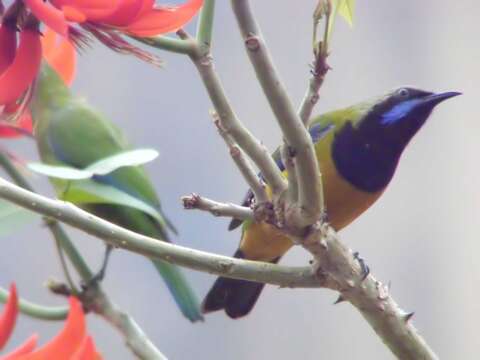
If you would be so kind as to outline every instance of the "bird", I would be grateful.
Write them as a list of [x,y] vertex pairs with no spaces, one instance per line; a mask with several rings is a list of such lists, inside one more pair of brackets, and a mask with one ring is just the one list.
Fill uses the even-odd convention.
[[[34,125],[34,133],[40,158],[44,164],[60,166],[66,166],[83,169],[99,160],[132,149],[121,129],[92,107],[83,99],[75,96],[55,71],[46,62],[41,68],[30,104],[30,108]],[[149,205],[157,211],[159,216],[155,217],[137,208],[112,203],[84,201],[76,205],[93,214],[132,231],[167,242],[169,238],[167,227],[174,229],[163,213],[157,194],[144,168],[140,166],[129,166],[120,168],[106,175],[96,175],[89,179],[94,185],[111,187]],[[159,260],[152,260],[153,264],[163,279],[184,316],[193,322],[203,319],[200,309],[200,302],[180,268],[175,265]],[[50,177],[57,194],[61,195],[76,182]],[[102,279],[111,247],[107,247],[107,251],[101,271],[94,278]]]
[[[394,175],[402,153],[414,136],[428,119],[436,105],[461,93],[455,92],[435,93],[410,87],[402,87],[377,97],[345,108],[320,115],[312,119],[309,130],[322,176],[325,203],[326,221],[338,232],[350,224],[380,198]],[[207,313],[222,310],[231,318],[235,319],[247,315],[253,308],[265,284],[243,280],[218,277],[202,302],[202,312]],[[241,240],[238,248],[233,256],[237,258],[275,263],[294,245],[291,239],[272,224],[250,221],[243,221]],[[287,176],[278,148],[272,155],[281,171]],[[243,202],[243,206],[250,206],[254,200],[253,192],[249,190]],[[242,220],[232,219],[228,230],[232,230],[242,224]]]

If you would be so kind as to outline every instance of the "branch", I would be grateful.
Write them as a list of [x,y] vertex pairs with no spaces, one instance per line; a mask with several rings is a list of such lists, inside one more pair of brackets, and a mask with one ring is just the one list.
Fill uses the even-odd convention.
[[253,220],[253,210],[248,207],[240,206],[235,204],[229,203],[221,203],[201,196],[197,194],[193,194],[189,196],[184,196],[181,198],[183,205],[185,209],[196,209],[205,211],[209,212],[213,215],[219,217],[226,217],[235,218],[241,220]]
[[212,116],[218,132],[225,142],[229,150],[231,156],[253,193],[257,204],[266,203],[268,199],[264,185],[254,170],[250,161],[245,155],[244,151],[239,147],[225,129],[221,122],[220,118],[216,112],[212,111]]
[[[326,226],[319,227],[315,224],[306,238],[295,239],[315,256],[315,268],[308,267],[298,268],[288,267],[229,258],[188,249],[168,244],[142,244],[143,240],[152,240],[135,234],[135,246],[128,246],[127,238],[120,242],[126,248],[153,257],[157,257],[184,266],[203,271],[212,272],[222,276],[292,287],[324,287],[341,292],[341,298],[348,301],[357,308],[393,353],[402,359],[437,359],[434,353],[416,331],[410,321],[411,315],[402,311],[388,293],[388,289],[371,275],[363,279],[361,268],[349,249],[338,241],[335,233]],[[305,162],[309,162],[311,141],[307,134],[308,144],[302,143],[305,139],[305,128],[296,115],[276,74],[248,7],[248,2],[241,0],[232,0],[233,7],[240,11],[237,17],[247,39],[247,48],[251,47],[249,53],[256,68],[257,74],[271,103],[272,108],[276,107],[279,122],[284,121],[295,130],[292,137],[305,146]],[[213,103],[223,122],[226,118],[228,132],[231,124],[240,129],[240,138],[236,132],[231,135],[237,143],[255,162],[263,172],[265,163],[255,161],[251,154],[253,149],[257,149],[258,142],[238,121],[230,106],[215,72],[209,52],[201,48],[184,33],[179,32],[183,39],[193,44],[194,51],[189,54],[196,66]],[[292,163],[287,165],[293,168],[293,154],[299,159],[298,150],[289,138],[285,137],[289,145],[293,146],[293,153],[286,147],[282,152],[282,157]],[[311,195],[306,198],[305,189],[300,197],[300,204],[319,198],[322,206],[322,196]],[[298,189],[305,188],[305,172],[300,172],[297,176],[299,181]],[[318,77],[309,91],[316,93],[321,84]],[[299,111],[301,118],[309,118],[305,114],[312,111],[302,106]],[[283,106],[288,108],[284,115],[279,109]],[[247,135],[248,141],[237,141]],[[316,168],[315,177],[320,175]],[[291,187],[294,182],[289,183],[289,193]],[[158,245],[164,248],[161,252]]]
[[176,245],[138,234],[118,226],[83,210],[70,203],[57,200],[53,200],[23,189],[0,178],[0,197],[32,211],[58,220],[104,240],[107,243],[115,247],[120,248],[155,259],[163,260],[196,270],[227,277],[267,283],[284,287],[319,287],[318,280],[311,266],[301,267],[291,267],[232,258],[213,254]]
[[317,273],[324,274],[326,287],[340,291],[341,296],[339,299],[349,301],[363,316],[382,340],[399,359],[415,359],[431,360],[438,359],[433,351],[418,333],[410,320],[413,314],[404,312],[393,299],[389,293],[389,288],[369,274],[365,280],[358,260],[353,257],[350,249],[339,241],[335,232],[327,226],[323,225],[312,230],[311,234],[302,245],[315,256],[317,269]]
[[188,54],[192,53],[193,49],[191,42],[183,41],[178,39],[174,39],[166,36],[146,37],[129,36],[133,39],[149,46],[168,51],[175,53],[184,54]]
[[[53,320],[64,320],[67,316],[69,311],[69,307],[53,307],[41,305],[23,299],[19,299],[19,308],[20,312],[26,315],[36,319],[52,321]],[[9,295],[9,291],[2,288],[0,288],[0,302],[5,303]]]
[[[108,297],[101,289],[88,289],[92,290],[91,300],[88,307],[101,316],[116,328],[122,335],[126,344],[130,349],[139,359],[146,360],[165,360],[167,359],[150,340],[141,328],[129,314],[123,311],[115,304]],[[88,290],[87,291],[87,297],[82,297],[82,301],[88,299]]]
[[[141,359],[146,359],[163,360],[165,358],[136,323],[132,317],[122,311],[114,304],[103,291],[99,285],[93,288],[94,292],[90,294],[90,301],[94,301],[97,305],[94,309],[96,313],[114,325],[123,336],[128,347]],[[55,239],[59,243],[80,276],[84,282],[88,282],[92,277],[93,274],[81,255],[60,224],[51,217],[44,217],[44,220]],[[32,188],[28,182],[15,167],[5,153],[0,151],[0,164],[16,183],[22,186],[16,188],[34,194]],[[41,315],[44,318],[50,317],[53,319],[62,315],[61,308],[43,308],[31,303],[23,302],[23,312],[34,317],[40,318]],[[22,302],[20,302],[20,309],[22,312]],[[0,180],[8,184],[9,183],[0,178]]]
[[245,152],[260,169],[267,182],[271,186],[273,195],[280,194],[286,189],[287,185],[269,152],[264,145],[260,143],[238,119],[228,99],[225,94],[223,87],[214,68],[212,58],[208,48],[202,48],[182,30],[176,33],[184,39],[184,40],[193,44],[193,50],[189,55],[197,69],[212,102],[216,112],[220,118],[224,129]]
[[211,45],[212,34],[213,28],[214,14],[215,4],[215,0],[205,0],[199,15],[197,31],[197,41],[201,46],[205,46],[209,48]]
[[[326,61],[329,54],[328,42],[330,23],[332,20],[332,3],[319,1],[315,10],[314,15],[313,37],[314,59],[311,68],[311,76],[306,93],[299,108],[299,115],[304,125],[308,128],[313,109],[319,99],[319,91],[324,81],[326,73],[330,70],[330,68]],[[325,16],[325,25],[323,37],[323,41],[317,43],[317,29],[321,16]]]
[[317,103],[319,99],[319,91],[324,81],[326,74],[330,68],[326,62],[326,58],[322,52],[318,52],[314,59],[312,66],[311,73],[311,77],[309,81],[308,87],[301,104],[299,110],[299,116],[304,125],[308,128],[312,112],[314,107]]
[[285,140],[295,153],[296,161],[296,170],[298,185],[298,213],[292,217],[296,226],[301,228],[312,224],[319,219],[323,209],[323,194],[319,168],[316,158],[313,145],[308,132],[298,116],[289,98],[285,87],[279,77],[258,26],[251,11],[248,0],[231,0],[232,7],[244,40],[248,55],[264,92],[281,129]]
[[[227,277],[272,284],[284,287],[324,287],[338,291],[358,309],[395,355],[403,359],[437,359],[433,353],[417,333],[405,312],[401,311],[384,286],[371,275],[363,281],[361,268],[349,249],[338,241],[336,234],[325,226],[313,228],[310,235],[303,241],[303,246],[314,255],[317,262],[314,267],[291,267],[232,258],[216,255],[171,244],[141,235],[119,227],[65,202],[49,199],[16,186],[0,178],[0,197],[46,216],[50,216],[100,238],[113,246],[194,269]],[[128,345],[133,347],[136,354],[145,354],[146,350],[156,351],[150,345],[132,319],[125,318],[125,314],[119,311],[106,297],[96,296],[94,309],[116,326],[126,336]],[[130,337],[132,331],[136,335],[133,341]],[[141,341],[142,346],[137,346],[136,341]],[[152,357],[141,357],[148,360]]]

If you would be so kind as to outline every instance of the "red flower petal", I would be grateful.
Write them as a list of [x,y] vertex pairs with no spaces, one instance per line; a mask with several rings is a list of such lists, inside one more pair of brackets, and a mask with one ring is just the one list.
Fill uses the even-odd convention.
[[75,76],[76,64],[76,52],[72,43],[65,38],[61,37],[58,40],[56,33],[47,27],[42,42],[43,55],[46,61],[54,68],[68,86],[72,83]]
[[42,48],[42,52],[44,56],[55,49],[57,41],[57,34],[51,29],[47,27],[46,27],[42,37],[41,38]]
[[69,360],[101,360],[101,356],[97,353],[94,343],[91,337],[92,336],[87,336],[81,345],[75,353]]
[[5,104],[13,102],[27,89],[35,77],[40,66],[42,53],[41,47],[40,36],[36,31],[29,29],[24,29],[20,35],[20,43],[14,60],[4,73],[0,75],[0,104]]
[[191,20],[202,6],[204,0],[190,0],[185,3],[177,7],[166,9],[153,9],[146,13],[126,27],[126,31],[134,35],[141,36],[152,36],[177,30],[183,26]]
[[115,13],[124,0],[97,0],[99,1],[91,0],[51,0],[52,4],[58,8],[62,9],[67,19],[76,22],[83,22],[89,20],[99,22]]
[[11,124],[4,121],[0,121],[0,138],[14,138],[32,134],[33,125],[30,113],[26,111],[20,117],[17,124]]
[[28,354],[32,352],[36,346],[38,339],[38,335],[34,334],[29,338],[24,343],[8,354],[2,357],[0,357],[0,360],[18,360],[20,356],[22,356]]
[[36,17],[55,31],[59,34],[63,36],[68,36],[68,25],[62,12],[58,9],[53,6],[42,0],[24,0],[25,3],[30,9]]
[[143,0],[143,2],[142,7],[136,20],[146,13],[152,10],[155,4],[155,0]]
[[31,134],[32,134],[33,130],[33,123],[31,115],[29,111],[25,111],[20,117],[18,121],[18,127],[23,130]]
[[2,314],[1,313],[0,320],[0,350],[5,345],[11,334],[14,328],[16,319],[18,312],[18,300],[16,288],[15,284],[10,285],[10,293]]
[[85,15],[88,21],[97,22],[101,22],[106,18],[107,18],[113,14],[114,14],[117,9],[116,5],[115,7],[103,8],[77,8],[79,11]]
[[16,33],[15,29],[7,24],[2,24],[0,28],[0,74],[4,72],[8,66],[12,63],[15,57],[16,47]]
[[76,8],[75,7],[67,6],[62,6],[62,10],[65,17],[68,21],[79,23],[82,23],[88,20],[85,14]]
[[125,0],[49,0],[55,7],[60,8],[64,6],[69,6],[79,8],[109,8],[118,6],[120,2]]
[[69,359],[75,352],[78,349],[86,335],[86,329],[85,320],[81,304],[76,298],[70,296],[70,311],[63,329],[55,338],[36,351],[20,358],[17,360],[35,360],[58,359]]
[[143,8],[144,0],[123,0],[120,6],[116,10],[113,14],[103,20],[102,22],[114,26],[123,26],[127,25],[135,19],[140,13]]

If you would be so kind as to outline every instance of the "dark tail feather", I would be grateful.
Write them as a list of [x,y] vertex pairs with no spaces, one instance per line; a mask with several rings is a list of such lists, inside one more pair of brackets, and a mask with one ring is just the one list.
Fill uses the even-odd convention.
[[[255,282],[219,277],[216,281],[204,300],[202,304],[202,312],[205,313],[216,311],[224,309],[227,315],[233,319],[245,316],[252,310],[265,284]],[[238,250],[234,255],[235,258],[245,258],[241,250]],[[279,259],[274,259],[273,263],[277,263]]]

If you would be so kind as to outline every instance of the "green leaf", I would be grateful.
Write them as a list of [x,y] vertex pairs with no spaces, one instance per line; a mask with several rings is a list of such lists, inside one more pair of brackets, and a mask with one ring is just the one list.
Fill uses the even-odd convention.
[[37,162],[32,162],[27,165],[29,169],[37,173],[51,177],[64,179],[71,180],[78,180],[87,179],[93,176],[92,172],[71,167],[65,166],[55,166]]
[[105,175],[116,170],[116,169],[127,166],[135,166],[142,165],[151,161],[158,157],[159,153],[153,149],[138,149],[124,152],[105,158],[94,163],[87,167],[85,170],[89,171],[96,175]]
[[336,18],[338,14],[344,18],[350,26],[353,26],[353,17],[355,4],[355,0],[333,0],[332,3],[333,8],[331,13],[329,25],[328,30],[328,38],[330,38]]
[[36,162],[29,163],[28,166],[32,171],[46,176],[68,180],[81,180],[88,179],[96,175],[105,175],[125,166],[138,166],[149,162],[155,159],[159,155],[157,151],[153,149],[137,149],[134,150],[123,152],[104,158],[92,164],[84,169],[79,169],[67,166],[57,166]]
[[143,201],[136,198],[118,189],[111,186],[95,182],[91,180],[83,180],[79,181],[75,181],[70,183],[60,198],[65,201],[68,201],[78,205],[85,204],[115,204],[123,206],[127,206],[141,211],[155,218],[162,226],[166,226],[165,220],[159,212],[152,206]]
[[0,236],[6,236],[16,232],[21,227],[40,218],[40,216],[26,209],[16,205],[10,202],[0,199]]
[[350,26],[353,26],[353,17],[355,4],[355,0],[344,0],[339,3],[338,7],[338,11],[341,16],[345,19]]

